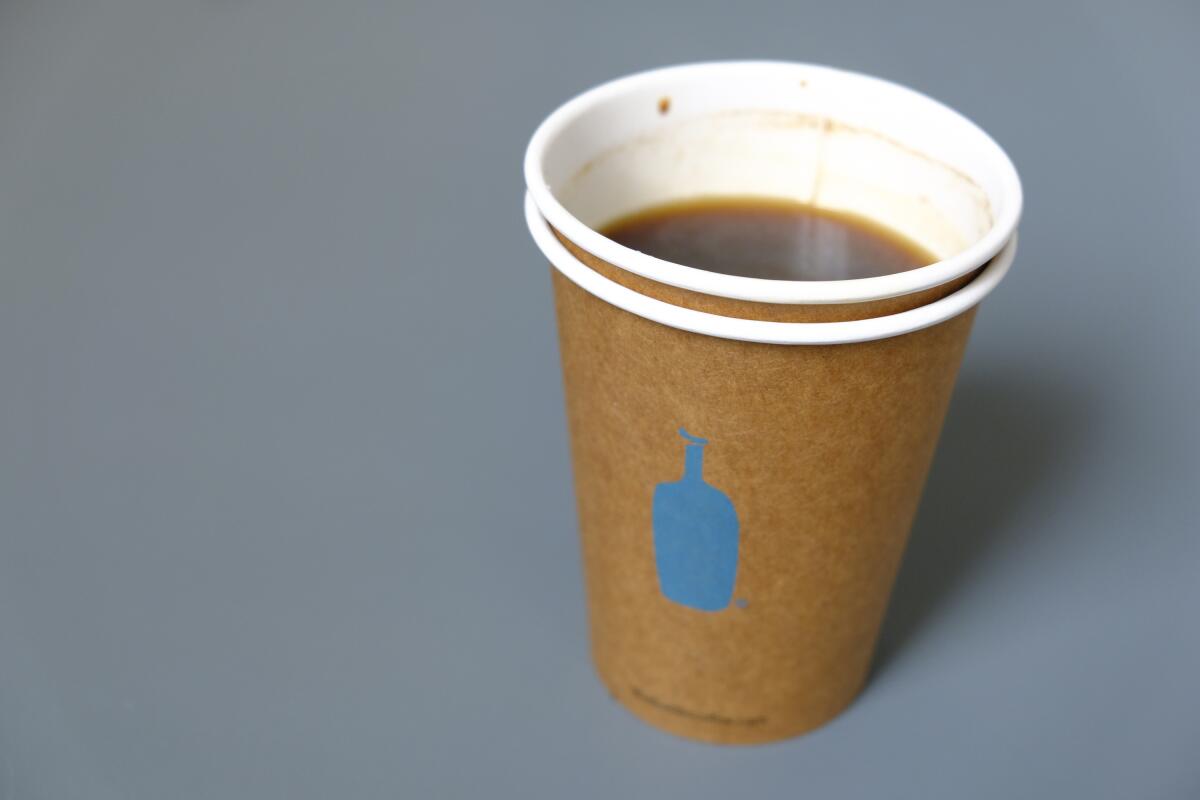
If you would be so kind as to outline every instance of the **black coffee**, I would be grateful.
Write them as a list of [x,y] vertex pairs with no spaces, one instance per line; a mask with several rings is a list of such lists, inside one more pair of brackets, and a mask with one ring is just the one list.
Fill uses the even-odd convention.
[[874,277],[905,271],[933,263],[939,259],[907,238],[867,218],[787,201],[748,197],[718,197],[685,201],[651,208],[615,221],[600,232],[623,245],[668,261],[726,275],[783,280],[835,280]]

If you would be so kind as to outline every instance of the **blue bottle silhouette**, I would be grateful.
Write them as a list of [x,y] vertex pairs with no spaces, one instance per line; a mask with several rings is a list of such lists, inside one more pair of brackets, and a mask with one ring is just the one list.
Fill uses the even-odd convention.
[[704,481],[702,475],[704,449],[708,440],[690,435],[681,427],[678,432],[686,439],[684,471],[681,480],[659,483],[655,489],[653,503],[653,523],[655,558],[661,591],[670,600],[700,610],[717,611],[727,607],[732,597],[738,561],[739,521],[733,504],[727,495]]

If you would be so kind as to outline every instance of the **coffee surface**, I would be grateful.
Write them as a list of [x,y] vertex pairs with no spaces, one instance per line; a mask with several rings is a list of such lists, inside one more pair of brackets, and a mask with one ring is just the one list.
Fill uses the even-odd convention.
[[625,246],[668,261],[703,270],[735,276],[784,280],[837,280],[876,277],[910,270],[936,262],[938,258],[898,233],[864,217],[821,209],[798,203],[767,198],[719,197],[684,201],[650,208],[617,220],[602,229],[601,233]]

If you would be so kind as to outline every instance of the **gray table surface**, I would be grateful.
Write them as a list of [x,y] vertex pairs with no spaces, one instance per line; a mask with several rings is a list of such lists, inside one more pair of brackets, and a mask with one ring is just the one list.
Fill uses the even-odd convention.
[[[1200,255],[1199,6],[1193,2],[755,2],[437,3],[8,1],[0,5],[0,796],[7,800],[215,798],[1131,798],[1200,798],[1200,581],[1196,309]],[[531,128],[557,103],[596,82],[654,65],[731,56],[823,62],[885,76],[928,92],[972,116],[1010,151],[1024,177],[1028,203],[1017,266],[979,318],[868,689],[847,714],[812,736],[768,747],[723,749],[681,741],[639,724],[600,689],[589,665],[548,273],[522,225],[520,157]]]

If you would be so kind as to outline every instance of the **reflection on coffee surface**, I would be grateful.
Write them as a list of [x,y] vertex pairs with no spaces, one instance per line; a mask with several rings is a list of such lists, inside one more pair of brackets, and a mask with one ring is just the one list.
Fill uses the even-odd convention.
[[837,280],[876,277],[910,270],[936,262],[938,258],[902,235],[864,217],[819,208],[791,201],[754,197],[716,197],[691,200],[653,207],[617,220],[600,230],[605,236],[631,248],[667,261],[713,272],[744,277],[785,280]]

